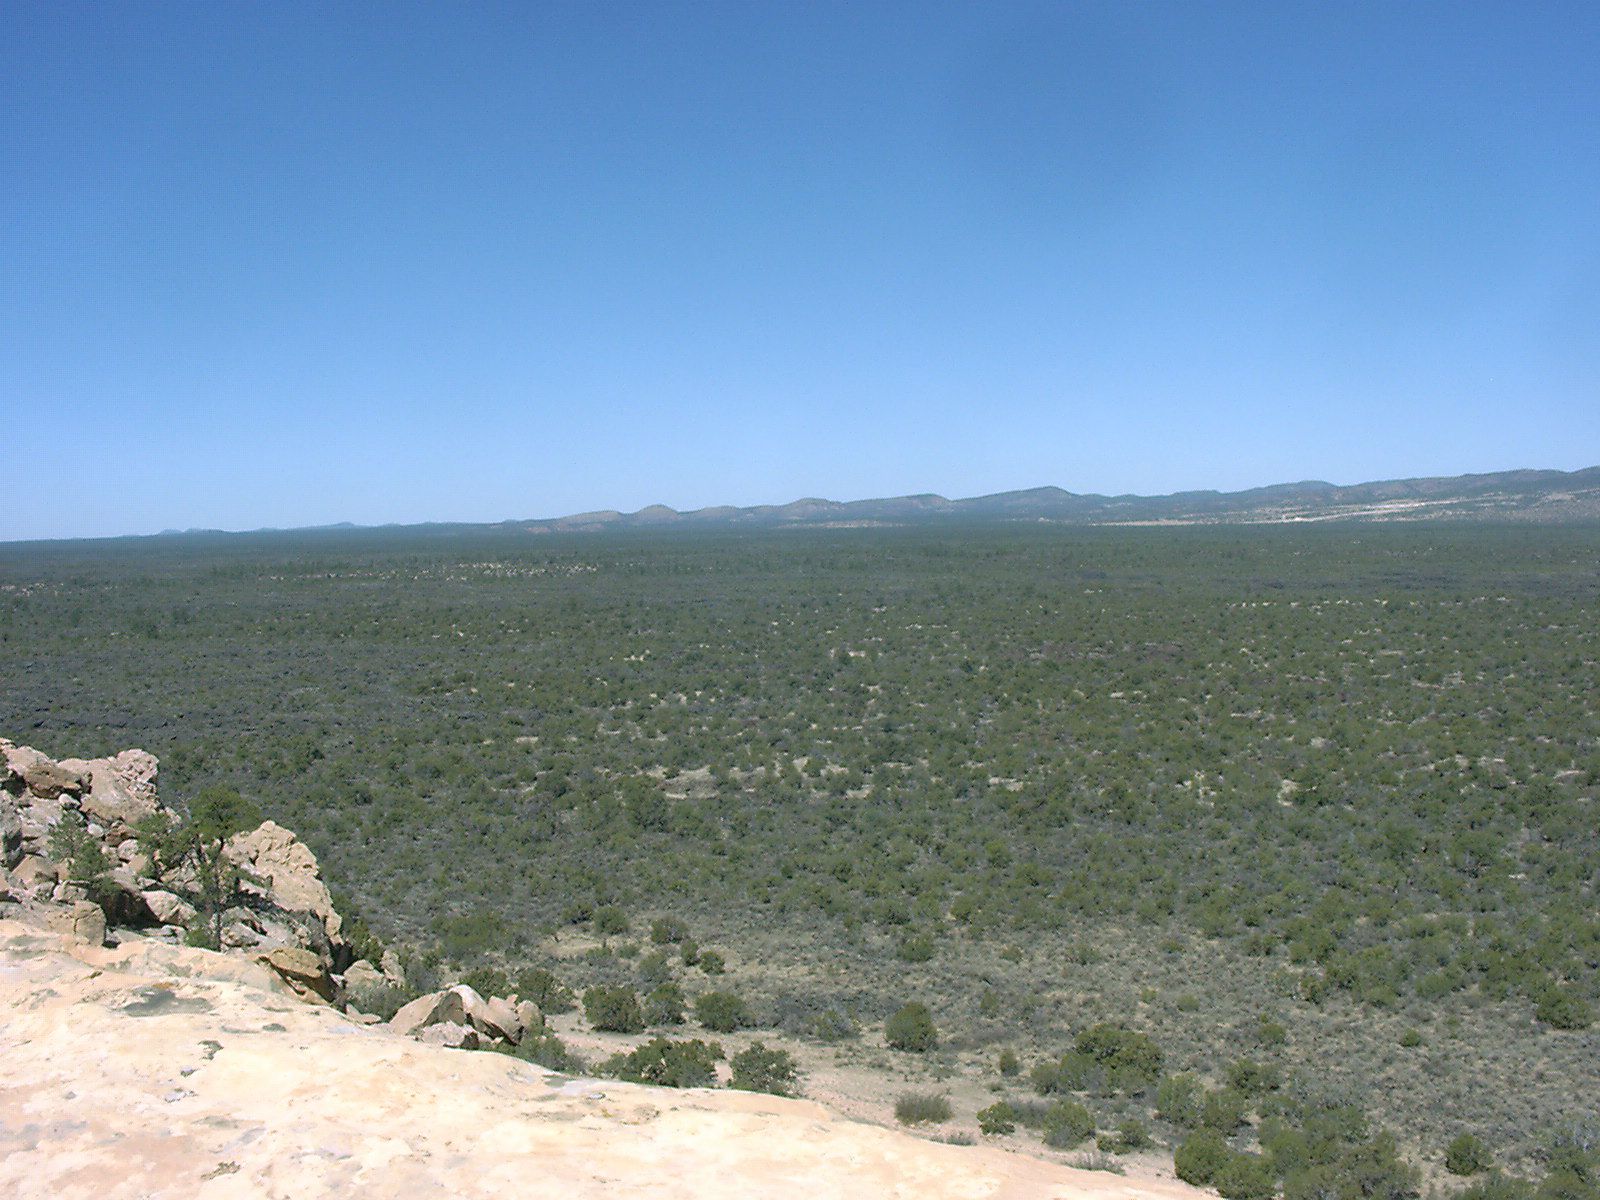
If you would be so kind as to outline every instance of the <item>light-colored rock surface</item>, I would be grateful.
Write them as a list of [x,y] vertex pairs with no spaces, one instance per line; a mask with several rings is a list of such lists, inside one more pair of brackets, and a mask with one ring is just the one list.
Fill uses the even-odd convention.
[[140,897],[149,911],[158,922],[165,925],[184,925],[195,915],[196,910],[194,906],[171,892],[160,889],[152,889],[140,891]]
[[31,747],[14,745],[7,742],[0,749],[9,772],[20,778],[28,791],[41,799],[56,799],[65,794],[77,795],[88,787],[89,777],[81,762],[73,764],[58,763]]
[[[342,920],[334,909],[328,889],[321,878],[317,861],[311,850],[298,840],[294,833],[269,820],[251,832],[238,834],[228,840],[226,856],[248,874],[243,889],[260,893],[286,912],[310,914],[319,919],[329,939],[340,938]],[[264,887],[250,884],[249,875],[263,881]]]
[[247,1198],[415,1200],[598,1200],[602,1197],[904,1200],[1198,1200],[1203,1195],[1181,1184],[1071,1169],[984,1147],[954,1147],[843,1119],[816,1104],[734,1092],[656,1090],[608,1081],[568,1080],[502,1055],[431,1048],[292,999],[270,970],[241,960],[143,939],[110,949],[73,943],[8,920],[0,923],[0,1194],[15,1200],[241,1200]]
[[82,795],[81,806],[86,816],[99,820],[108,826],[131,830],[141,818],[158,813],[161,809],[156,792],[158,761],[154,756],[140,749],[129,749],[111,758],[94,760],[64,759],[58,764],[60,769],[74,773],[88,780],[89,785]]
[[278,946],[262,955],[260,961],[280,975],[301,998],[316,1003],[332,1003],[336,993],[336,987],[322,961],[316,954],[299,947]]
[[430,993],[409,1002],[398,1010],[388,1023],[391,1030],[403,1036],[411,1036],[432,1025],[446,1023],[465,1024],[467,1019],[465,1006],[459,993],[453,989]]

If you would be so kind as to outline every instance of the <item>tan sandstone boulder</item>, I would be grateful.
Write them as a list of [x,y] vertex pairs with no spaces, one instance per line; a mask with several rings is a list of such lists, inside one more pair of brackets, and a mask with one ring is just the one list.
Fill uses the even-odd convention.
[[56,799],[65,794],[77,795],[87,789],[89,781],[87,773],[78,768],[78,764],[58,763],[31,747],[15,745],[7,742],[1,749],[9,774],[18,778],[28,792],[41,799]]
[[280,946],[258,956],[258,960],[276,972],[302,998],[315,1003],[332,1004],[336,995],[336,987],[320,957],[311,951],[298,947]]
[[99,947],[106,941],[106,923],[104,911],[96,904],[87,900],[77,900],[66,904],[39,909],[39,920],[44,927],[54,932],[65,935],[76,941]]
[[[227,841],[225,855],[246,874],[242,889],[263,896],[284,911],[311,915],[319,920],[329,941],[341,940],[342,920],[335,910],[314,854],[290,831],[269,820],[253,831],[236,835]],[[251,877],[262,882],[253,884]]]
[[89,780],[79,802],[86,816],[110,828],[124,831],[133,829],[141,819],[163,811],[157,796],[156,783],[159,762],[154,756],[140,749],[128,749],[111,758],[90,760],[64,759],[60,765]]
[[397,1033],[407,1036],[413,1036],[428,1026],[445,1023],[465,1024],[467,1019],[465,1006],[461,996],[453,989],[427,994],[402,1006],[388,1022],[388,1028]]
[[480,1045],[479,1033],[471,1026],[453,1022],[444,1022],[431,1025],[419,1031],[415,1036],[418,1041],[426,1045],[439,1046],[453,1049],[476,1050]]

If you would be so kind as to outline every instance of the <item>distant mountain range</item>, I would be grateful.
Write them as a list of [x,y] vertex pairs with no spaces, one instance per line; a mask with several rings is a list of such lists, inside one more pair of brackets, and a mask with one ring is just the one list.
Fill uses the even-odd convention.
[[841,502],[807,497],[788,504],[747,507],[721,506],[682,512],[658,504],[630,514],[607,510],[550,519],[504,523],[531,532],[585,532],[672,527],[862,527],[908,525],[948,519],[1007,520],[1089,525],[1165,525],[1467,520],[1551,523],[1600,521],[1600,466],[1575,471],[1531,470],[1370,482],[1345,487],[1317,480],[1280,484],[1238,492],[1194,491],[1161,496],[1077,494],[1052,486],[953,500],[932,494]]

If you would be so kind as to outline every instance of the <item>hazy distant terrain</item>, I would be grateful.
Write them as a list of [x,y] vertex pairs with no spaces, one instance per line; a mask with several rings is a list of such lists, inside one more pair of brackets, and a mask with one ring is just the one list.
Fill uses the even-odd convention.
[[1543,523],[1600,520],[1600,466],[1572,472],[1522,470],[1476,475],[1382,481],[1343,486],[1317,481],[1281,484],[1234,493],[1203,491],[1154,496],[1074,494],[1056,487],[1044,487],[953,501],[934,494],[844,502],[806,498],[789,504],[740,508],[716,507],[680,513],[659,504],[631,514],[603,511],[519,524],[530,530],[596,531],[613,528],[644,528],[680,525],[822,527],[860,525],[896,525],[963,518],[1049,521],[1072,524],[1239,524],[1350,521],[1505,520]]

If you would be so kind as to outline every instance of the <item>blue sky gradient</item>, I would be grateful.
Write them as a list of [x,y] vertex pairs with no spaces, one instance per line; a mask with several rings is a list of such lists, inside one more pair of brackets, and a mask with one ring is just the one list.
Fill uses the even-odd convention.
[[0,540],[218,528],[534,517],[663,503],[679,508],[939,492],[952,498],[1051,484],[1077,492],[1142,493],[1600,464],[1600,6],[1593,3],[1266,2],[942,3],[39,3],[11,0],[0,16],[0,406],[14,456]]

